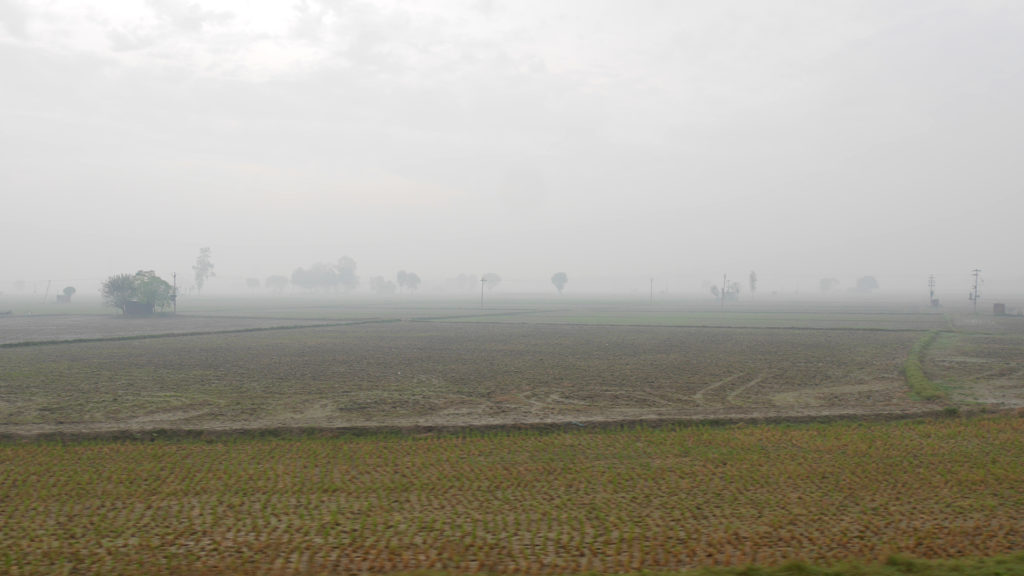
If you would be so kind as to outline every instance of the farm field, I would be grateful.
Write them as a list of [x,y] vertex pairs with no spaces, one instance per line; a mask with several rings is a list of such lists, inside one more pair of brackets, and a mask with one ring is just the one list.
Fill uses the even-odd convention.
[[450,574],[513,574],[626,573],[641,570],[680,570],[699,566],[776,565],[795,560],[826,566],[849,560],[880,562],[894,554],[923,558],[1003,555],[1024,549],[1024,417],[1008,416],[781,425],[673,426],[548,432],[529,430],[481,433],[268,438],[238,437],[230,441],[0,443],[0,572],[24,574],[83,573],[124,574],[358,574],[431,569]]
[[[917,413],[937,410],[941,406],[912,398],[900,371],[909,351],[924,331],[897,327],[900,318],[916,327],[946,324],[941,314],[898,315],[881,329],[764,327],[759,313],[749,317],[733,312],[730,326],[606,324],[522,320],[528,316],[517,309],[518,322],[504,321],[506,310],[447,311],[386,309],[356,322],[295,327],[293,318],[188,317],[140,320],[111,317],[48,317],[3,319],[16,324],[2,333],[9,346],[0,352],[0,434],[172,429],[242,429],[288,427],[459,426],[645,420],[766,418]],[[93,322],[98,340],[23,346],[39,333],[16,323],[38,321],[50,341],[59,322],[72,321],[71,333],[79,340]],[[189,327],[189,334],[157,338],[111,340],[112,327],[148,336]],[[848,319],[830,312],[818,320],[844,326]]]
[[[0,574],[332,574],[404,572],[536,574],[614,573],[801,561],[821,566],[904,558],[987,558],[1024,551],[1024,417],[1024,321],[885,305],[757,305],[721,309],[684,303],[651,307],[597,302],[520,302],[474,307],[442,302],[343,305],[332,301],[213,303],[188,313],[136,320],[101,314],[14,314],[0,318]],[[941,396],[925,402],[912,392],[903,368],[914,355]]]

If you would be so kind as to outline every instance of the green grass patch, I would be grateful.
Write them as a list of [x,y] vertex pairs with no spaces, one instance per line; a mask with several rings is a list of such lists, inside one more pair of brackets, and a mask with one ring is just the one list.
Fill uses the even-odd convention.
[[904,373],[907,382],[915,396],[923,400],[938,400],[946,398],[946,393],[934,382],[925,375],[922,364],[922,358],[938,335],[937,331],[932,331],[915,343],[904,365]]

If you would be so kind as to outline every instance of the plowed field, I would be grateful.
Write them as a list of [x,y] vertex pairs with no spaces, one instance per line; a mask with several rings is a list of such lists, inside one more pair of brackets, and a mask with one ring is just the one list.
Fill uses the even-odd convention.
[[383,322],[372,324],[16,347],[0,350],[0,431],[7,433],[172,428],[340,427],[390,425],[444,426],[651,419],[731,418],[850,414],[906,413],[936,408],[908,397],[900,366],[920,332],[899,331],[550,325],[419,322]]

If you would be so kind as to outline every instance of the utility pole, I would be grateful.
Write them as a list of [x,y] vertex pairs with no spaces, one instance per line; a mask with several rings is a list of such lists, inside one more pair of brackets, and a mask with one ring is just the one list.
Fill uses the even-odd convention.
[[935,284],[935,278],[934,274],[929,276],[928,284],[930,291],[930,295],[929,302],[930,306],[934,306],[935,304],[934,292]]
[[653,291],[654,279],[652,276],[650,279],[650,294],[649,298],[650,304],[654,305],[653,304]]
[[172,291],[170,297],[172,303],[173,313],[176,317],[176,300],[177,296],[176,281],[176,272],[172,272],[172,277],[173,283],[172,287]]
[[720,297],[720,305],[723,310],[724,308],[724,304],[726,295],[727,279],[727,275],[723,273],[723,279]]
[[974,279],[973,282],[973,289],[969,297],[969,298],[973,303],[973,311],[976,316],[977,312],[977,303],[980,296],[979,289],[980,277],[981,269],[973,269],[972,274]]
[[481,308],[483,307],[484,299],[484,287],[487,281],[486,277],[481,277],[481,283],[480,304]]

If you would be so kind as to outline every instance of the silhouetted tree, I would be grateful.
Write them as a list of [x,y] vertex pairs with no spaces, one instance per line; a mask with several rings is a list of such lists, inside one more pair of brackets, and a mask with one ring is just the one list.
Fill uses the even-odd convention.
[[197,292],[201,293],[203,286],[208,278],[215,276],[214,270],[214,265],[211,260],[211,247],[202,247],[193,267]]
[[327,291],[342,289],[347,292],[357,287],[359,283],[359,277],[355,274],[356,264],[354,260],[347,256],[340,258],[336,264],[329,264],[321,262],[312,265],[308,270],[300,267],[293,272],[291,279],[292,284],[310,290],[321,289]]
[[397,280],[399,289],[407,289],[411,291],[417,290],[421,282],[419,276],[413,272],[408,272],[402,270],[397,273]]
[[70,303],[72,296],[76,293],[76,289],[72,286],[68,286],[63,289],[62,294],[57,297],[58,302]]
[[500,284],[502,280],[501,276],[497,274],[492,272],[493,273],[487,273],[483,275],[482,279],[486,286],[487,290],[492,290]]
[[860,292],[871,292],[871,291],[879,288],[879,285],[876,279],[872,276],[865,276],[858,279],[856,285],[856,290]]
[[265,286],[273,291],[277,294],[281,294],[287,287],[289,282],[288,278],[282,275],[272,275],[267,278],[264,283]]
[[359,279],[355,272],[357,267],[356,262],[351,258],[347,256],[342,256],[338,261],[335,267],[337,278],[337,282],[340,287],[347,292],[356,288],[359,284]]
[[726,282],[724,289],[716,285],[711,286],[710,289],[711,294],[717,299],[723,301],[734,301],[738,299],[741,288],[740,284],[734,281]]
[[386,279],[382,276],[375,276],[370,279],[370,290],[376,294],[381,295],[390,295],[395,293],[396,289],[395,283]]
[[551,282],[556,288],[560,295],[568,281],[566,273],[562,272],[556,272],[551,278]]

